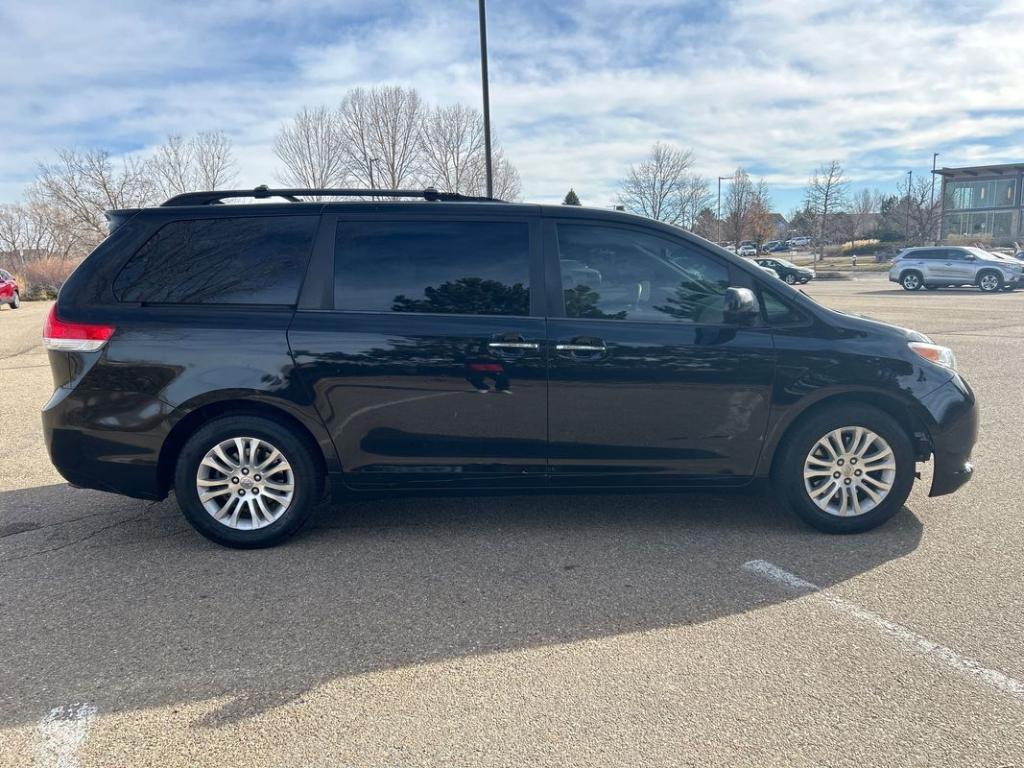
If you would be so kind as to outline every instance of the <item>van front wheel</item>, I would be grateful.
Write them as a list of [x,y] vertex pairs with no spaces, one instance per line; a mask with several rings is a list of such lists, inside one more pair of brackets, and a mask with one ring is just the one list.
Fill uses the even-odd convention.
[[866,531],[880,525],[901,509],[912,488],[915,469],[914,453],[908,436],[890,416],[870,406],[852,404],[832,407],[811,415],[798,425],[786,441],[774,474],[776,489],[803,520],[818,529],[832,533],[850,533]]

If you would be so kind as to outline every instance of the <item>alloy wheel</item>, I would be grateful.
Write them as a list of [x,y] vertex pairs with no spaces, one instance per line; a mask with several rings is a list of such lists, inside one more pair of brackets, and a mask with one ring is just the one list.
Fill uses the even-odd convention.
[[220,442],[211,448],[200,462],[196,477],[196,489],[201,504],[217,522],[235,530],[253,530],[265,527],[277,521],[289,508],[295,495],[295,477],[290,464],[280,450],[266,440],[252,437],[235,437]]
[[984,291],[996,291],[1000,286],[1000,282],[999,277],[992,273],[986,273],[981,278],[979,282],[979,287]]
[[892,448],[884,438],[869,429],[858,426],[846,426],[831,431],[816,442],[805,459],[803,473],[805,490],[813,503],[822,511],[838,517],[851,517],[866,514],[882,503],[891,491],[896,478],[896,461]]

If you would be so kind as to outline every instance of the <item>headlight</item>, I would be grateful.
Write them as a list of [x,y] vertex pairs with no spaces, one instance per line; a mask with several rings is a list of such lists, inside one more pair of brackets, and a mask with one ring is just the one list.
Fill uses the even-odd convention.
[[930,343],[918,342],[908,342],[909,348],[921,357],[939,365],[955,370],[956,366],[955,356],[950,348]]

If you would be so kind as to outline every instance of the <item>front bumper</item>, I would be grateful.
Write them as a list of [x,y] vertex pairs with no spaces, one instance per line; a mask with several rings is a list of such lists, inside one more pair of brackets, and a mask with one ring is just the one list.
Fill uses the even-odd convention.
[[933,478],[929,496],[937,496],[952,493],[972,478],[974,469],[970,461],[972,449],[977,439],[979,418],[977,403],[973,392],[969,386],[959,375],[955,375],[951,380],[922,399],[922,403],[935,420],[928,429],[933,453]]

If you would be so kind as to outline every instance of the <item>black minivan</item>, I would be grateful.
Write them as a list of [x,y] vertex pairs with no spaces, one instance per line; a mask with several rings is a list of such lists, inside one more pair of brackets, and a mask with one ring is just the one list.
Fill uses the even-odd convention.
[[301,528],[321,498],[393,493],[577,491],[735,488],[770,478],[779,497],[808,523],[829,532],[863,532],[899,511],[913,484],[916,461],[934,460],[931,495],[949,494],[969,479],[978,418],[973,392],[955,370],[953,354],[919,333],[827,309],[751,264],[680,228],[609,210],[482,201],[434,191],[273,190],[186,193],[155,208],[110,212],[111,234],[67,280],[43,333],[56,388],[42,415],[52,462],[71,484],[147,499],[164,499],[172,488],[185,515],[202,535],[231,547],[278,544]]

